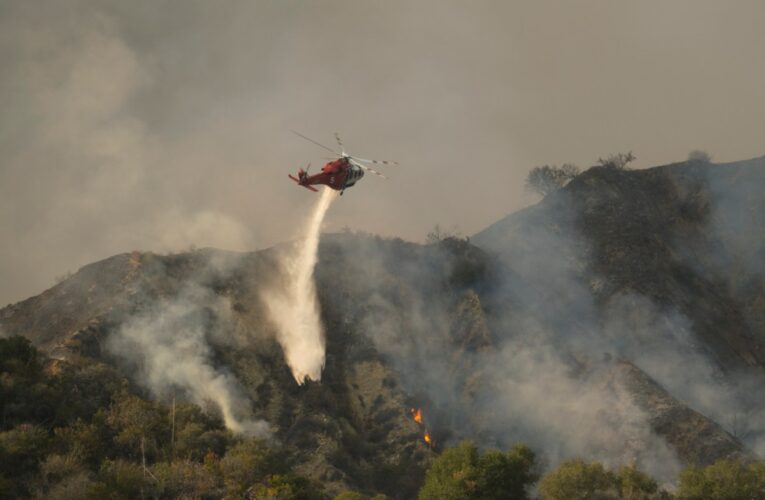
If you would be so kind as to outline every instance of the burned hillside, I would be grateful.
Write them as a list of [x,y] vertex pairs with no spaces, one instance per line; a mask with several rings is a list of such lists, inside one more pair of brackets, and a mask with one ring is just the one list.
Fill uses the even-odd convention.
[[[753,390],[762,377],[763,260],[762,193],[765,164],[762,159],[728,165],[691,162],[638,171],[592,168],[536,205],[511,215],[471,238],[447,238],[425,245],[355,233],[323,234],[315,276],[326,338],[326,361],[321,381],[296,385],[259,296],[269,283],[280,280],[277,262],[282,247],[244,254],[207,249],[169,256],[135,251],[90,264],[44,293],[0,310],[0,327],[5,335],[22,335],[62,363],[105,363],[126,375],[146,396],[167,403],[174,398],[207,407],[232,429],[270,439],[284,447],[298,473],[321,483],[328,494],[351,488],[406,499],[419,489],[425,468],[441,448],[466,437],[485,447],[506,448],[525,441],[551,465],[574,455],[611,464],[636,463],[667,481],[686,463],[710,463],[723,457],[750,457],[764,449],[757,416],[765,407]],[[412,419],[412,408],[422,411],[422,424]]]

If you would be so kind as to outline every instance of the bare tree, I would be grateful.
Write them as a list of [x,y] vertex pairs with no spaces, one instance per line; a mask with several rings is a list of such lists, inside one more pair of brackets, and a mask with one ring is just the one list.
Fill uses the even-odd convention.
[[526,181],[526,189],[536,192],[544,197],[560,188],[564,186],[579,174],[579,168],[572,164],[567,163],[559,167],[554,165],[552,166],[547,165],[535,167],[529,172]]
[[461,235],[460,231],[456,227],[456,226],[449,230],[441,227],[440,224],[436,224],[433,229],[426,236],[426,240],[427,244],[431,244],[438,243],[444,240],[452,238],[460,239]]
[[621,170],[626,169],[628,164],[635,160],[636,156],[630,151],[626,153],[611,154],[605,158],[598,158],[597,165],[603,167]]

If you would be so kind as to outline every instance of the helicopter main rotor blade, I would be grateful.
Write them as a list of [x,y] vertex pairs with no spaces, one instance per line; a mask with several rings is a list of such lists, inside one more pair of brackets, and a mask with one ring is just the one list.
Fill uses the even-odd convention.
[[340,146],[342,155],[345,156],[345,152],[343,144],[341,140],[338,132],[335,132],[335,137],[339,146]]
[[398,162],[393,161],[381,160],[375,160],[359,158],[354,156],[350,157],[357,161],[362,162],[376,164],[388,165],[397,166],[399,165]]
[[291,130],[292,132],[300,137],[321,147],[337,155],[342,156],[340,153],[338,153],[330,148],[312,139],[307,137],[304,135],[297,132],[298,131]]
[[351,159],[351,163],[363,169],[381,177],[385,179],[387,179],[387,177],[381,173],[373,169],[372,168],[357,162],[353,161],[353,159]]

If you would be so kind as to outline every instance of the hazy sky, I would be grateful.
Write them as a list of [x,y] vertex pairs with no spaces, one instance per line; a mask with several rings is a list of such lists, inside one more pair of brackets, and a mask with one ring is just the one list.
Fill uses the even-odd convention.
[[35,294],[52,284],[55,276],[116,253],[133,250],[174,251],[195,245],[239,249],[262,248],[293,237],[316,195],[293,184],[286,175],[311,161],[316,169],[323,163],[323,151],[288,132],[292,128],[332,146],[334,130],[341,132],[348,150],[358,156],[399,160],[401,167],[388,169],[390,181],[367,177],[331,207],[326,229],[352,228],[419,241],[437,223],[471,235],[508,213],[537,200],[522,189],[525,173],[536,164],[573,162],[585,167],[605,153],[634,150],[639,168],[684,159],[692,148],[706,149],[720,162],[765,155],[765,1],[520,2],[374,1],[250,1],[199,2],[179,1],[0,1],[0,295],[0,305]]

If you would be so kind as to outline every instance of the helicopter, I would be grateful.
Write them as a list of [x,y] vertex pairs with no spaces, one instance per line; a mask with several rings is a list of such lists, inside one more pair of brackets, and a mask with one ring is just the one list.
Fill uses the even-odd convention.
[[318,192],[314,185],[325,185],[343,194],[344,190],[355,185],[364,176],[367,171],[386,179],[385,175],[365,164],[384,165],[398,165],[398,162],[364,159],[347,154],[338,133],[334,134],[340,149],[340,153],[293,130],[292,132],[304,139],[315,144],[337,156],[325,165],[320,172],[310,176],[308,172],[310,166],[310,162],[304,171],[301,167],[296,177],[288,173],[288,177],[300,185],[314,192]]

